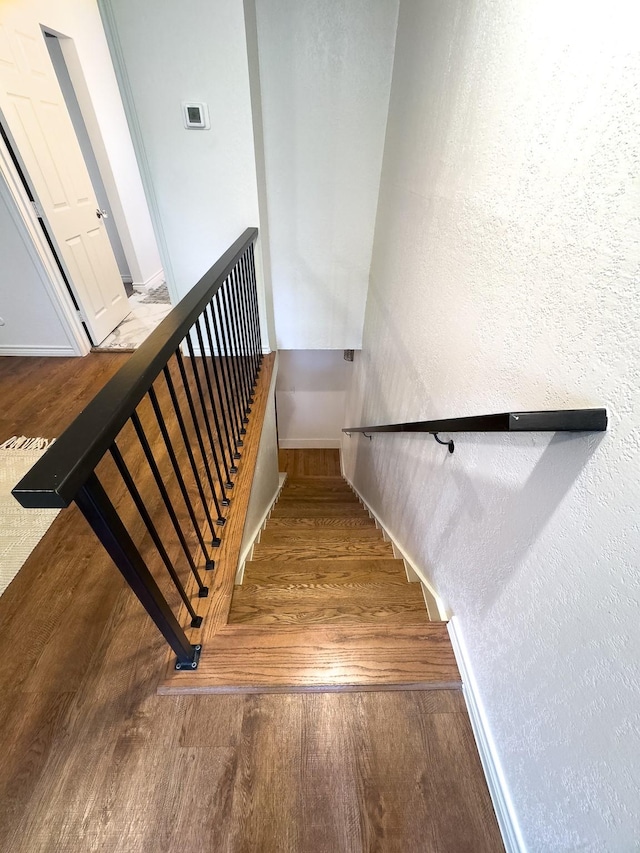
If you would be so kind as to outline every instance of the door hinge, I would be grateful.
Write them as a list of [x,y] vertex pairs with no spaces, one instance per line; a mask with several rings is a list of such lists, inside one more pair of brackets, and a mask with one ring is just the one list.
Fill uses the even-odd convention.
[[44,217],[43,213],[37,201],[33,200],[32,199],[31,203],[34,210],[38,218],[43,219]]

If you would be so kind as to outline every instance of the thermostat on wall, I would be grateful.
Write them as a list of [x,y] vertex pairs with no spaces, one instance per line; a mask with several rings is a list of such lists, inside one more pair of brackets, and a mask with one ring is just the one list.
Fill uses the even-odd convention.
[[207,105],[205,103],[187,102],[182,103],[185,127],[188,129],[209,129],[210,125]]

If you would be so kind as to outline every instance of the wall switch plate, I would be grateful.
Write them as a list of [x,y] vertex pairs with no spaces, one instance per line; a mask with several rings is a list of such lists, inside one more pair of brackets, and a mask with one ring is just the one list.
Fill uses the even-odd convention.
[[209,129],[210,127],[208,108],[206,104],[202,102],[182,102],[183,118],[186,129]]

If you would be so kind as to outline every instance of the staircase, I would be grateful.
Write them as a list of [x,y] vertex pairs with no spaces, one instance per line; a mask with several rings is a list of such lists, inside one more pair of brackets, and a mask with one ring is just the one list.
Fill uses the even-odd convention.
[[232,624],[280,626],[285,625],[384,625],[393,628],[423,625],[429,621],[420,584],[408,582],[403,561],[395,558],[391,547],[342,477],[307,477],[288,480],[246,567],[243,584],[235,587],[228,623]]
[[205,621],[204,652],[197,671],[175,674],[170,669],[159,693],[344,691],[457,689],[461,684],[445,621],[430,622],[420,584],[408,582],[403,561],[394,558],[393,550],[339,472],[338,451],[280,451],[280,468],[288,473],[287,480],[246,565],[242,584],[233,584],[237,558],[226,560],[223,543],[214,579],[209,613]]

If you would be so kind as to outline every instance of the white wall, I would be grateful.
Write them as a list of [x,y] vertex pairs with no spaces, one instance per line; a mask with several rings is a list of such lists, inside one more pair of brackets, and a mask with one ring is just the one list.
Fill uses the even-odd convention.
[[6,183],[0,173],[0,355],[28,355],[37,351],[44,355],[76,355],[75,349],[67,329],[57,312],[50,295],[47,276],[41,264]]
[[279,445],[283,448],[339,448],[344,416],[346,392],[354,365],[344,361],[342,350],[280,350],[279,355],[279,366],[276,391]]
[[[259,225],[259,218],[247,54],[242,0],[193,0],[187,4],[153,0],[131,3],[126,0],[109,0],[113,37],[117,40],[122,67],[135,110],[139,133],[138,142],[144,157],[156,208],[156,225],[161,231],[161,250],[170,287],[176,297],[182,297],[246,228]],[[181,101],[202,101],[208,103],[211,130],[186,130],[183,123]]]
[[640,619],[638,504],[640,500],[640,244],[638,239],[640,200],[640,8],[634,0],[543,2],[402,0],[362,355],[358,359],[345,422],[351,425],[526,409],[607,405],[611,426],[607,435],[458,435],[453,457],[426,435],[344,439],[345,470],[399,542],[427,573],[459,622],[527,848],[531,851],[632,851],[640,838]]
[[282,349],[356,348],[360,346],[388,103],[398,5],[398,0],[304,0],[256,0],[265,172],[277,344]]

